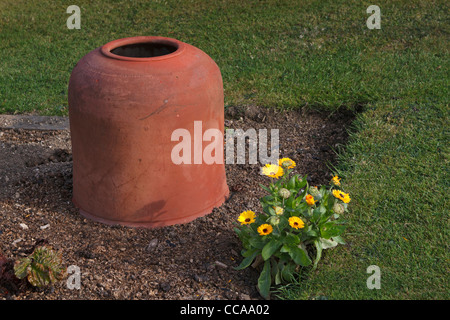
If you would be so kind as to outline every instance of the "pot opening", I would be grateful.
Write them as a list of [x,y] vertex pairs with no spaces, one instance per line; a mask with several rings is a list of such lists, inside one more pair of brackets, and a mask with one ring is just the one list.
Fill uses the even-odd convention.
[[170,54],[174,52],[178,49],[178,45],[169,43],[157,42],[148,42],[146,43],[139,43],[124,45],[115,48],[109,51],[116,55],[125,57],[142,58],[146,58],[157,57],[166,55]]

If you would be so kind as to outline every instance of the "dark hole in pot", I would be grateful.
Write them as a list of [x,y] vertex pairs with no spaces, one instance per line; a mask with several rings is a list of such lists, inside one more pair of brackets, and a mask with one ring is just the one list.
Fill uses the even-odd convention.
[[130,57],[145,58],[156,57],[166,55],[175,52],[178,46],[164,43],[150,42],[152,43],[143,43],[131,44],[118,47],[111,50],[111,53],[121,56]]

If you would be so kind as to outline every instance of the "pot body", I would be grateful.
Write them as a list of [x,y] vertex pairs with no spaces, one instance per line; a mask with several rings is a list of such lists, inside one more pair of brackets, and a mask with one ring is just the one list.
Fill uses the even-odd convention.
[[103,223],[149,228],[188,222],[211,212],[213,208],[221,205],[229,194],[223,160],[223,138],[221,143],[222,149],[222,160],[212,164],[194,162],[177,164],[172,159],[172,149],[181,142],[172,141],[172,133],[179,128],[191,134],[191,147],[194,143],[194,122],[201,125],[202,132],[211,129],[219,130],[223,135],[224,125],[223,85],[219,68],[211,58],[198,48],[174,39],[158,37],[135,37],[116,40],[90,52],[77,63],[71,75],[68,92],[70,125],[73,157],[73,202],[84,216]]

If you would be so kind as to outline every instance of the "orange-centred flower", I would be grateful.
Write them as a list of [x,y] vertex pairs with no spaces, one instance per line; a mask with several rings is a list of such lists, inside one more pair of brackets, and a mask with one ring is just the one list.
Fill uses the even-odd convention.
[[263,167],[262,168],[262,174],[263,174],[269,177],[275,178],[279,179],[278,178],[284,174],[284,171],[282,167],[274,164],[267,164]]
[[278,161],[278,165],[284,167],[282,168],[290,169],[294,168],[296,165],[295,161],[289,158],[283,158]]
[[311,206],[315,204],[316,201],[315,201],[313,196],[309,194],[307,194],[305,198],[305,199],[307,203],[307,204]]
[[349,203],[351,199],[348,193],[345,193],[339,190],[333,190],[332,193],[335,197],[341,200],[345,203]]
[[333,177],[331,181],[332,181],[333,184],[339,186],[341,185],[340,180],[341,180],[337,175]]
[[270,234],[273,230],[273,227],[269,224],[262,224],[257,228],[257,232],[262,236]]
[[304,223],[299,217],[295,216],[289,218],[289,224],[292,228],[299,229],[304,228]]
[[242,212],[238,218],[238,220],[241,224],[242,225],[250,224],[254,222],[255,222],[255,212],[254,212],[250,210]]

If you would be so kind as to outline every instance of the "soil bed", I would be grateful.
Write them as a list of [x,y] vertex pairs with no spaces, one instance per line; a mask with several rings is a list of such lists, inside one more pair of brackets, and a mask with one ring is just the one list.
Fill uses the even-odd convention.
[[[119,226],[108,226],[88,220],[82,217],[72,203],[72,165],[70,135],[66,130],[44,131],[40,130],[0,129],[0,258],[17,259],[26,255],[36,242],[43,239],[56,249],[61,250],[65,264],[79,266],[81,273],[81,290],[68,289],[64,280],[47,289],[38,289],[22,285],[13,285],[7,281],[0,282],[0,298],[7,299],[233,299],[261,299],[255,287],[259,273],[250,267],[239,272],[233,269],[242,259],[240,254],[241,244],[233,229],[237,217],[244,210],[260,211],[259,199],[264,193],[258,183],[267,184],[267,179],[259,174],[260,164],[226,165],[227,177],[231,195],[228,201],[208,215],[186,224],[154,229],[137,229]],[[244,129],[268,129],[270,139],[270,129],[279,129],[280,141],[280,156],[292,158],[297,163],[296,172],[307,176],[313,185],[328,184],[331,174],[330,166],[335,160],[335,150],[346,142],[347,134],[345,127],[353,121],[353,114],[336,113],[329,117],[316,113],[305,113],[294,111],[281,112],[254,107],[250,108],[229,108],[226,115],[225,128]]]

